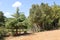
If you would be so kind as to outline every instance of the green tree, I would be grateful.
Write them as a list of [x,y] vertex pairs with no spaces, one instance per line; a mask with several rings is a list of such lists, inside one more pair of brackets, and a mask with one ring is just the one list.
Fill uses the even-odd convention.
[[53,19],[54,19],[53,23],[52,23],[55,29],[60,27],[57,26],[59,25],[60,15],[60,6],[54,3],[53,7],[52,5],[53,15]]
[[6,27],[9,28],[11,28],[13,32],[13,29],[16,29],[16,34],[18,34],[18,29],[22,29],[26,26],[23,24],[23,22],[26,18],[24,14],[19,12],[18,7],[17,10],[15,14],[12,16],[15,18],[10,18],[6,23]]
[[[60,7],[56,5],[56,6],[54,5],[54,7],[50,6],[48,4],[41,3],[41,5],[38,5],[38,4],[37,5],[33,4],[30,10],[30,15],[29,15],[30,20],[32,24],[34,25],[35,28],[34,27],[35,31],[39,31],[38,29],[40,29],[40,30],[50,30],[55,28],[55,26],[57,27],[56,25],[58,22],[56,22],[57,20],[59,20],[60,15],[59,15],[60,12],[59,10],[60,10]],[[54,26],[53,21],[55,23],[55,26]],[[54,11],[55,10],[55,11]],[[56,20],[56,21],[55,20]]]
[[4,14],[1,10],[0,13],[0,27],[3,26],[4,26],[5,20]]

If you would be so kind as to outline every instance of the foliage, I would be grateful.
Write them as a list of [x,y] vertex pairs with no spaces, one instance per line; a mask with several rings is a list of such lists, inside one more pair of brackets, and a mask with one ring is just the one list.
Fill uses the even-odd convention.
[[[37,32],[45,30],[51,30],[60,28],[60,6],[54,3],[54,5],[50,6],[46,3],[47,4],[43,3],[39,4],[41,5],[37,4],[33,4],[31,8],[30,9],[29,15],[30,16],[26,17],[23,12],[19,12],[19,8],[17,6],[16,10],[17,11],[13,14],[11,18],[9,18],[5,17],[3,12],[1,10],[0,13],[0,27],[4,27],[2,29],[5,28],[7,29],[11,29],[13,33],[14,34],[18,34],[18,29],[23,29],[21,30],[28,29],[34,31],[32,32]],[[5,35],[5,32],[8,33],[5,31],[4,31],[1,30],[0,33],[3,34],[3,32],[4,32]],[[26,30],[25,33],[27,32]],[[4,29],[4,30],[5,30],[6,29]],[[16,32],[13,32],[14,31]]]
[[15,28],[16,30],[17,31],[12,34],[16,34],[14,33],[18,34],[18,29],[27,29],[27,26],[25,20],[26,18],[24,14],[19,12],[19,11],[18,7],[17,10],[15,14],[11,16],[15,17],[13,18],[9,18],[6,23],[5,26],[7,27],[5,28],[12,29],[13,32],[14,30]]
[[0,40],[4,40],[5,39],[3,38],[7,36],[8,31],[6,31],[6,29],[2,27],[0,27]]
[[49,6],[48,4],[41,3],[41,5],[35,4],[33,4],[30,10],[30,14],[29,17],[30,21],[36,29],[35,29],[35,31],[40,31],[38,30],[37,29],[44,30],[48,30],[55,29],[59,28],[58,25],[60,17],[60,6],[55,4],[55,2],[53,6]]
[[0,11],[0,27],[4,26],[5,20],[3,19],[5,19],[4,15],[2,11]]

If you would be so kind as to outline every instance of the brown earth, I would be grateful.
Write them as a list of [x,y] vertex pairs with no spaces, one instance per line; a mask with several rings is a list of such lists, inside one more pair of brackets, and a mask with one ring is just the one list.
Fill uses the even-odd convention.
[[52,31],[48,31],[35,33],[30,35],[24,35],[26,36],[21,35],[23,36],[13,37],[9,37],[5,39],[8,40],[60,40],[60,30],[56,30]]

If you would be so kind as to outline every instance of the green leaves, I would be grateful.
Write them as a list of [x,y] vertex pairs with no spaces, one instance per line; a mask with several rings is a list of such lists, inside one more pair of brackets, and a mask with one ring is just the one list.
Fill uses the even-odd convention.
[[5,20],[5,19],[4,15],[2,11],[0,11],[0,27],[3,26],[4,26]]
[[5,28],[17,29],[24,29],[26,25],[27,28],[27,25],[24,24],[26,24],[25,19],[26,21],[26,18],[24,14],[25,13],[19,12],[19,7],[18,9],[17,7],[16,12],[13,16],[15,18],[8,18],[8,19],[5,26],[7,27]]
[[[60,6],[55,4],[53,6],[50,6],[48,4],[41,3],[41,5],[38,5],[38,4],[33,4],[30,10],[29,20],[30,19],[31,24],[35,24],[42,27],[42,28],[45,28],[45,26],[49,26],[47,28],[49,27],[50,28],[50,26],[53,26],[51,27],[53,29],[53,27],[55,27],[54,25],[57,25],[58,26],[57,22],[58,24],[59,18],[60,18]],[[57,19],[57,20],[56,19]],[[56,21],[55,21],[56,20]],[[44,23],[44,24],[43,24]],[[48,25],[47,25],[48,24]]]

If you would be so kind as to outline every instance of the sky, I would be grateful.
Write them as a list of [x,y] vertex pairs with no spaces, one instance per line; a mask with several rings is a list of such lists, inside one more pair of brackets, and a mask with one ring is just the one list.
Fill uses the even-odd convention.
[[54,3],[54,2],[58,5],[60,5],[60,0],[0,0],[0,11],[3,11],[4,15],[5,16],[9,18],[9,17],[13,17],[10,15],[13,15],[15,13],[16,9],[16,7],[19,7],[20,11],[20,12],[24,12],[25,16],[28,17],[29,15],[29,9],[31,8],[32,4],[41,4],[43,2],[44,3],[48,3],[49,5],[53,5]]

